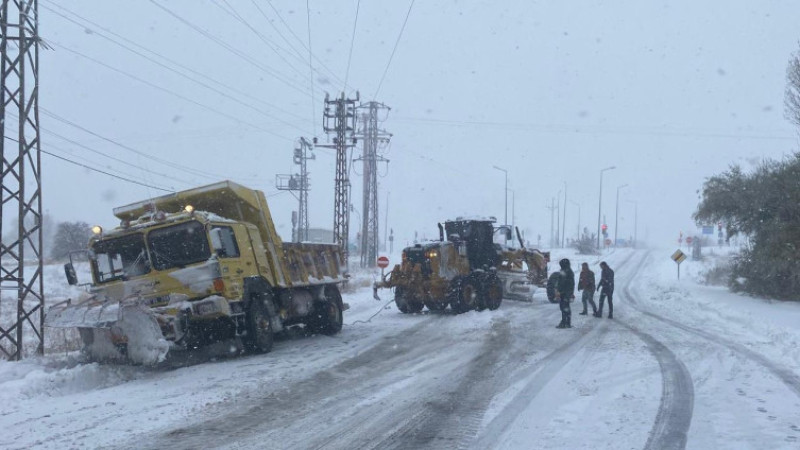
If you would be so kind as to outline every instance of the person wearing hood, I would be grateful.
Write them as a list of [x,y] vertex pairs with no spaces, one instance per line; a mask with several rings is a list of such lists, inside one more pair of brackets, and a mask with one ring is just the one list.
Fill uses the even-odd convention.
[[578,291],[582,291],[582,297],[583,309],[580,315],[588,315],[587,303],[591,304],[593,311],[593,315],[597,315],[597,307],[593,298],[596,288],[594,272],[589,269],[588,263],[584,262],[581,267],[581,271],[579,276]]
[[556,294],[562,315],[562,319],[560,324],[555,328],[571,328],[571,314],[570,301],[575,298],[574,294],[575,286],[574,273],[570,266],[570,261],[565,258],[559,262],[561,269]]

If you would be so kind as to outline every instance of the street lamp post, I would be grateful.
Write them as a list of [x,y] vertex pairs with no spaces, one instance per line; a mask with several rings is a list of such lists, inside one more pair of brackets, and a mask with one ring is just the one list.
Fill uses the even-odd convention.
[[612,170],[616,168],[614,165],[609,167],[605,168],[600,171],[600,178],[599,201],[598,211],[597,230],[597,249],[600,250],[600,233],[601,221],[602,199],[602,194],[603,174],[605,171]]
[[563,221],[562,232],[561,247],[564,248],[565,244],[566,225],[567,193],[567,184],[565,180],[564,183],[564,202]]
[[576,238],[579,242],[581,238],[580,232],[581,212],[581,207],[580,203],[570,200],[571,201],[569,202],[578,207],[578,218],[576,228],[577,232]]
[[508,173],[506,169],[501,168],[497,166],[493,166],[493,168],[498,170],[504,172],[505,178],[505,199],[504,208],[505,210],[504,225],[508,225],[508,207],[507,209],[508,204],[507,199],[508,201]]
[[614,247],[618,246],[617,245],[618,233],[618,220],[619,198],[619,194],[620,190],[628,186],[628,184],[624,184],[617,187],[616,201],[615,214],[615,218],[614,241]]
[[638,244],[638,202],[636,201],[628,200],[629,203],[633,203],[635,206],[635,218],[633,247],[635,248]]

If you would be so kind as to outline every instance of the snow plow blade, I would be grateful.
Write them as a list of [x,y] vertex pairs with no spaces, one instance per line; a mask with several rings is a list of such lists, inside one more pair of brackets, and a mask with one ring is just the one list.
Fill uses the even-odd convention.
[[503,295],[505,299],[529,302],[533,302],[533,297],[537,287],[529,281],[527,273],[514,271],[498,271],[497,275],[503,283]]
[[107,360],[128,361],[135,364],[154,365],[164,361],[171,345],[164,337],[157,320],[149,309],[136,303],[102,302],[90,299],[85,301],[73,304],[70,300],[53,305],[46,313],[44,326],[52,328],[78,328],[84,344],[84,350],[93,360]]

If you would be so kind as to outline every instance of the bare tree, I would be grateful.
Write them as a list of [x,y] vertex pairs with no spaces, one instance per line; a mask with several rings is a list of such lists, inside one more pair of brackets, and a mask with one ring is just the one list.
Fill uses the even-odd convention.
[[800,128],[800,49],[790,57],[787,69],[787,84],[785,92],[785,117]]
[[57,227],[53,241],[53,246],[51,249],[51,255],[54,259],[61,260],[68,258],[71,251],[83,250],[87,249],[89,239],[91,235],[90,226],[84,222],[60,222]]

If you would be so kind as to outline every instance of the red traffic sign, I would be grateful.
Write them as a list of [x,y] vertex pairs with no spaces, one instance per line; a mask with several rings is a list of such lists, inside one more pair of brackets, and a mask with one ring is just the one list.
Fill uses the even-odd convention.
[[686,237],[686,242],[687,244],[691,244],[693,240],[694,239],[690,236]]
[[604,243],[606,247],[607,246],[610,246],[612,242],[611,239],[605,239]]
[[389,258],[385,256],[380,256],[377,260],[377,266],[382,269],[383,269],[389,266]]

